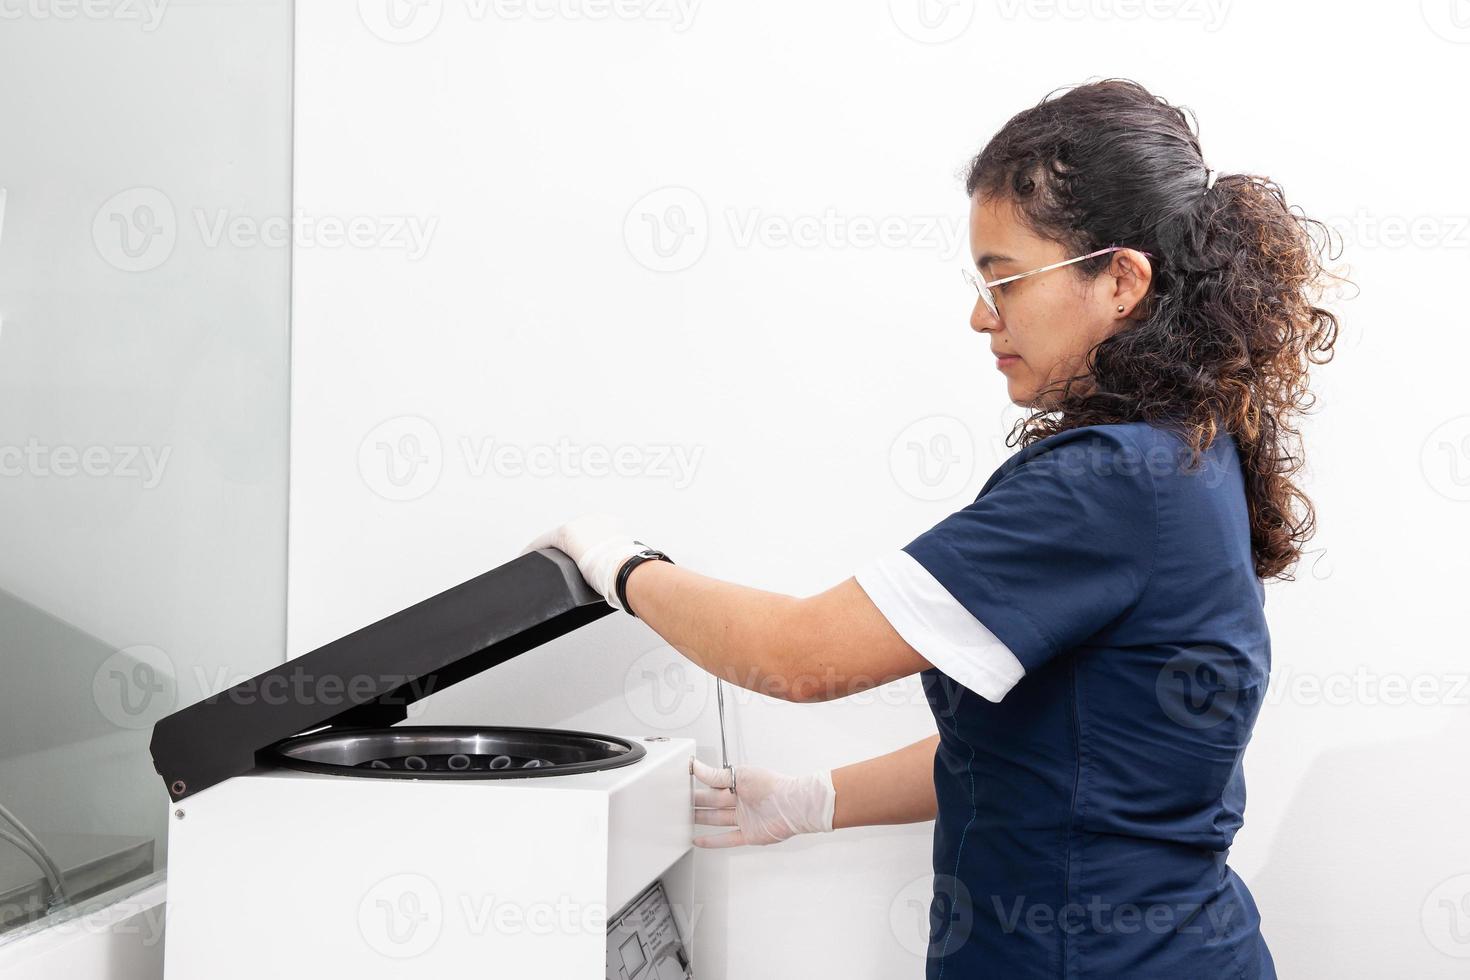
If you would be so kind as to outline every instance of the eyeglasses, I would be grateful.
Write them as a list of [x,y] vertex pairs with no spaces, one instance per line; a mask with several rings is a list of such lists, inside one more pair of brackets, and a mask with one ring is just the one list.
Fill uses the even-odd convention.
[[[961,269],[962,274],[967,282],[973,286],[993,316],[999,321],[1000,314],[991,288],[1112,252],[1125,249],[1125,246],[1112,246],[1080,256],[1014,275],[987,282],[980,279],[966,267]],[[1155,257],[1149,252],[1138,250],[1151,259]]]

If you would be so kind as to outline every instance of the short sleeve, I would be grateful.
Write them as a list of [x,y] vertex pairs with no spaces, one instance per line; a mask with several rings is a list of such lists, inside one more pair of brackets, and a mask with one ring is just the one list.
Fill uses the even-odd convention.
[[[1151,575],[1158,535],[1156,490],[1142,455],[1125,433],[1109,427],[1073,430],[1035,444],[992,478],[978,498],[905,546],[903,552],[921,572],[910,572],[877,604],[888,619],[905,618],[900,634],[937,668],[979,693],[995,702],[1026,672],[1079,645],[1128,612],[1140,599]],[[874,565],[858,583],[873,582],[875,591],[885,591]],[[930,646],[926,652],[909,634]],[[927,587],[932,580],[943,592]],[[902,566],[887,559],[889,569]]]

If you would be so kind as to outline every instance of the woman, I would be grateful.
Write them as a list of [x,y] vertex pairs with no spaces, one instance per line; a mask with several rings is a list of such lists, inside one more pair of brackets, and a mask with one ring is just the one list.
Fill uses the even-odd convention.
[[696,762],[698,822],[736,828],[701,845],[769,844],[802,832],[935,819],[929,977],[1274,977],[1253,898],[1225,860],[1245,807],[1241,762],[1267,682],[1270,656],[1262,580],[1288,576],[1312,528],[1312,507],[1292,479],[1301,462],[1292,418],[1307,407],[1307,366],[1329,357],[1338,323],[1313,302],[1325,278],[1317,223],[1294,215],[1269,180],[1208,170],[1187,115],[1128,80],[1101,80],[1047,99],[1011,119],[971,163],[966,180],[976,299],[969,325],[988,342],[1012,401],[1031,410],[1012,436],[1022,447],[988,479],[974,502],[825,593],[796,599],[710,579],[651,554],[604,517],[580,518],[537,541],[570,553],[589,582],[702,668],[730,682],[800,702],[832,699],[920,672],[939,734],[897,752],[833,771],[793,778],[746,765],[720,772]]

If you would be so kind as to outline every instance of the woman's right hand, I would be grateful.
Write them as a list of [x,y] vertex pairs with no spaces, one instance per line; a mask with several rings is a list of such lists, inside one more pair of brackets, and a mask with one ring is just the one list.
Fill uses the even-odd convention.
[[694,791],[695,823],[706,826],[735,827],[732,831],[711,836],[696,836],[695,846],[710,848],[772,844],[802,833],[831,832],[836,798],[829,770],[798,777],[790,776],[752,765],[736,765],[729,769],[712,767],[694,758],[691,771],[701,785]]

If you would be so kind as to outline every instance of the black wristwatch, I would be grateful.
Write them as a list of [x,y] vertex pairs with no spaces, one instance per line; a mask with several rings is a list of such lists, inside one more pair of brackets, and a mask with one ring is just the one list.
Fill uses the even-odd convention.
[[619,570],[615,582],[615,592],[618,603],[626,612],[636,617],[627,599],[626,588],[628,578],[633,570],[644,562],[652,560],[668,562],[673,565],[673,560],[661,551],[651,548],[639,541],[634,541],[635,544],[640,545],[643,549],[626,560]]

